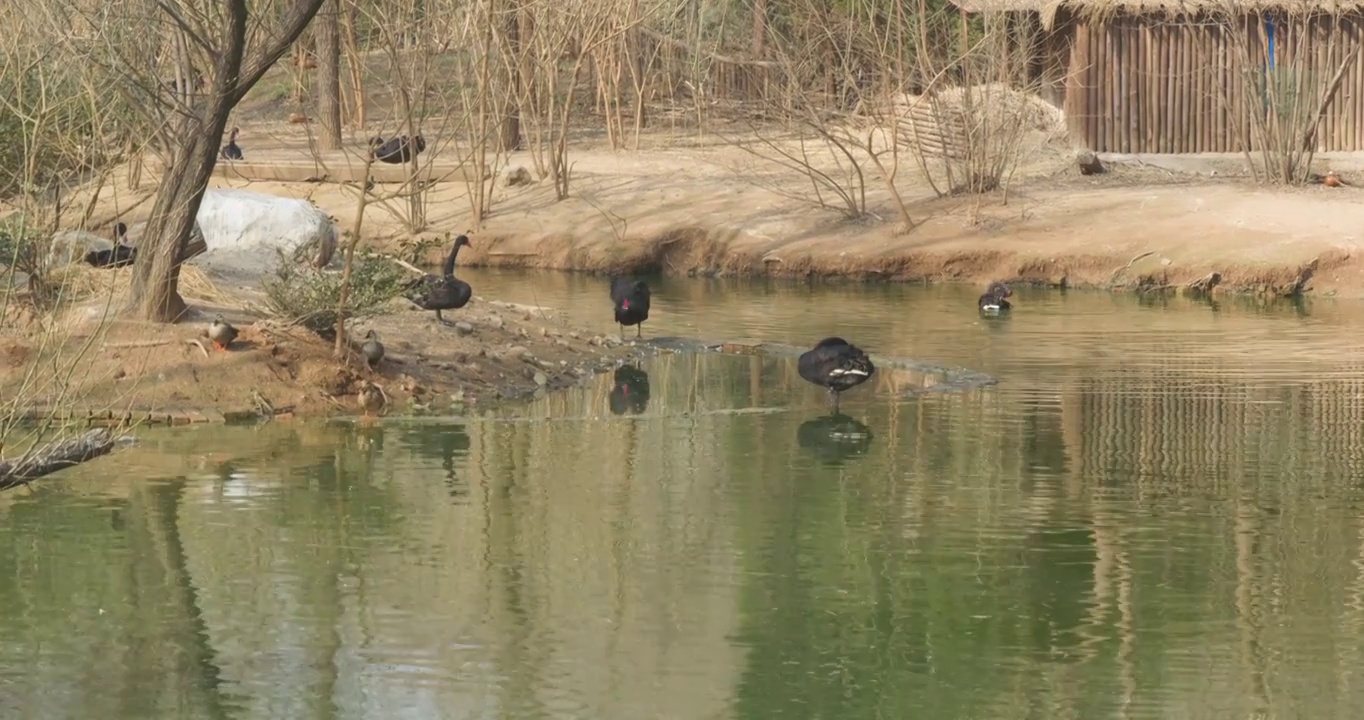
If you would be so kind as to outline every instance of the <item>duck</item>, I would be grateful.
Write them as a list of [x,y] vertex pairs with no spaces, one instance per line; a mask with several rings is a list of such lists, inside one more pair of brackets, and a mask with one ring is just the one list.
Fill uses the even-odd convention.
[[438,322],[449,324],[442,316],[442,311],[463,308],[472,298],[472,288],[468,283],[453,277],[457,256],[461,248],[472,244],[467,236],[462,234],[456,238],[443,267],[443,272],[440,276],[428,274],[407,283],[404,287],[404,294],[407,299],[422,309],[435,311]]
[[116,268],[133,264],[136,259],[136,248],[124,244],[127,228],[126,224],[118,221],[113,228],[114,245],[110,249],[86,252],[84,262],[94,267]]
[[650,395],[649,376],[643,369],[627,364],[616,368],[613,377],[613,385],[608,398],[610,412],[616,415],[641,414],[646,410]]
[[382,387],[375,383],[364,380],[357,394],[357,402],[367,419],[371,413],[381,413],[387,404],[387,397]]
[[383,359],[385,352],[384,346],[380,343],[374,330],[370,329],[365,336],[365,341],[361,347],[362,353],[366,360],[368,367],[372,370]]
[[614,319],[620,326],[621,338],[624,339],[624,326],[637,325],[637,337],[642,339],[642,323],[648,319],[651,299],[650,287],[642,280],[628,280],[621,278],[615,278],[611,280],[610,295],[614,308]]
[[994,314],[1010,310],[1012,305],[1004,298],[1010,297],[1012,293],[1011,289],[1004,283],[996,281],[991,283],[984,294],[978,300],[978,307],[981,313]]
[[229,134],[229,142],[221,148],[221,155],[224,159],[236,161],[243,160],[244,156],[241,148],[236,142],[239,132],[239,128],[234,125]]
[[372,159],[391,164],[404,164],[426,149],[426,143],[422,135],[416,135],[410,142],[408,136],[404,135],[386,140],[381,136],[376,136],[369,141]]
[[875,373],[875,367],[866,353],[840,337],[827,337],[799,357],[798,372],[801,377],[809,382],[826,388],[834,413],[838,414],[839,394],[867,381]]
[[221,351],[226,352],[231,343],[237,338],[239,331],[233,326],[225,321],[221,314],[217,314],[208,328],[207,333],[214,346]]

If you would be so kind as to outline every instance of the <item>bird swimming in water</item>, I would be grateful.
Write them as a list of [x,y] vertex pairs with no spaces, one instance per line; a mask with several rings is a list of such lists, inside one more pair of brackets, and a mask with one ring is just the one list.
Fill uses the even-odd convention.
[[989,285],[986,291],[978,300],[978,307],[981,312],[987,314],[997,314],[1011,309],[1011,304],[1006,298],[1012,295],[1011,289],[1002,282],[995,281]]

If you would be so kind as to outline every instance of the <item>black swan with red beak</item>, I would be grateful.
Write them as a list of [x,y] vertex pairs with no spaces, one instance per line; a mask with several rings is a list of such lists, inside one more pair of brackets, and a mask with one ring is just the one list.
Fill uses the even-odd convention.
[[829,337],[821,341],[812,349],[802,354],[798,361],[798,373],[804,379],[812,383],[826,388],[834,413],[838,412],[839,394],[867,381],[875,373],[875,367],[866,353],[840,337]]
[[637,337],[642,337],[642,323],[648,319],[650,307],[651,293],[647,284],[640,280],[629,281],[622,278],[613,278],[610,288],[610,296],[613,303],[615,320],[621,327],[621,336],[624,340],[624,326],[637,326]]
[[1004,283],[996,281],[989,285],[986,291],[978,300],[978,308],[982,313],[991,314],[997,314],[1011,309],[1011,304],[1006,298],[1012,295],[1011,289]]

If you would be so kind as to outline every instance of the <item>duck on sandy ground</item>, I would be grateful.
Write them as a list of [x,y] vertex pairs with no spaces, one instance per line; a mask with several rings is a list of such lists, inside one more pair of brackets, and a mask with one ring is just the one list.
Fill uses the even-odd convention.
[[233,326],[225,321],[221,314],[217,314],[208,328],[207,332],[208,336],[218,350],[226,352],[231,343],[237,338],[239,331]]
[[367,332],[365,337],[365,341],[361,347],[362,353],[370,370],[373,370],[376,365],[383,359],[385,352],[384,346],[379,341],[376,333],[372,329]]

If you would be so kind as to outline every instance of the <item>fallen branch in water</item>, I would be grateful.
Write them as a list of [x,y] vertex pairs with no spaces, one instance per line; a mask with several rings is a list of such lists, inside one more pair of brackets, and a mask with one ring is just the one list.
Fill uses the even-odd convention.
[[74,438],[52,442],[27,454],[16,461],[0,460],[0,490],[8,489],[106,454],[114,447],[114,440],[108,429],[98,428]]

